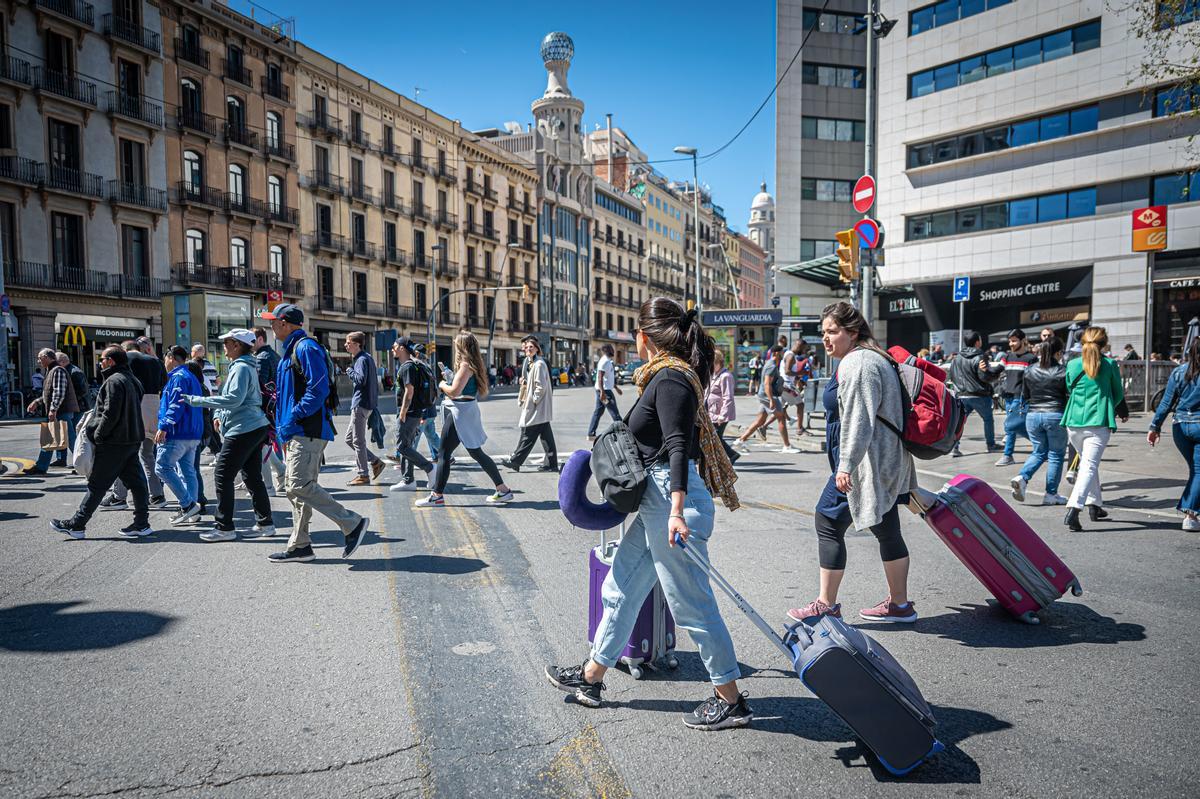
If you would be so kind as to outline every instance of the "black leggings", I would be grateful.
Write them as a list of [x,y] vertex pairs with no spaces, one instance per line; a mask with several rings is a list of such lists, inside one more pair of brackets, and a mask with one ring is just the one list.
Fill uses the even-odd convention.
[[[836,519],[831,518],[819,512],[815,513],[815,527],[818,537],[820,566],[824,569],[835,570],[844,570],[847,558],[844,536],[852,520],[847,510]],[[909,553],[901,534],[898,514],[899,506],[895,505],[883,517],[880,523],[870,529],[879,542],[881,561],[888,562],[908,557]]]
[[[441,436],[441,443],[435,468],[435,474],[432,492],[439,494],[443,494],[449,475],[450,467],[449,462],[456,448],[461,442],[455,426],[453,416],[447,412]],[[467,452],[478,463],[493,482],[498,488],[504,482],[493,460],[480,448],[467,448]]]

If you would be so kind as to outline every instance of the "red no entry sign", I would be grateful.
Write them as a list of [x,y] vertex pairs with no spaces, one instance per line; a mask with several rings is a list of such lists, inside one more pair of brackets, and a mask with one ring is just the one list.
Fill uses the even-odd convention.
[[865,214],[872,206],[875,200],[876,192],[876,183],[873,177],[869,175],[864,175],[858,179],[853,188],[852,199],[853,208],[856,212]]

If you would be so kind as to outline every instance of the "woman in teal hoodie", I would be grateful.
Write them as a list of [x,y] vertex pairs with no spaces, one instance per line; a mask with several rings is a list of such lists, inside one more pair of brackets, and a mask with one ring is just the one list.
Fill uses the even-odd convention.
[[217,508],[214,528],[199,535],[202,540],[208,542],[230,541],[238,537],[233,518],[235,476],[240,474],[251,495],[256,521],[254,527],[242,533],[245,537],[273,536],[275,531],[269,497],[262,476],[263,448],[268,438],[268,420],[263,408],[256,361],[251,354],[255,343],[254,332],[244,329],[235,329],[221,336],[230,367],[219,393],[208,397],[190,395],[183,398],[189,405],[213,408],[215,421],[222,433],[222,445],[215,462],[214,479],[217,495]]
[[1061,423],[1068,431],[1069,441],[1080,455],[1080,464],[1064,521],[1071,531],[1081,531],[1080,512],[1086,505],[1091,521],[1103,520],[1108,515],[1103,508],[1099,465],[1111,434],[1116,428],[1116,418],[1120,413],[1123,423],[1127,419],[1123,406],[1123,387],[1117,365],[1102,354],[1108,343],[1106,331],[1103,327],[1090,327],[1082,334],[1082,356],[1068,362],[1066,372],[1068,398]]

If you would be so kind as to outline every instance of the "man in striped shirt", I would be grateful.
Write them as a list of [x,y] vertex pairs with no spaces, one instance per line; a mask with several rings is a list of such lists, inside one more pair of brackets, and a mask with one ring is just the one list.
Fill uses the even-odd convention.
[[1008,334],[1009,349],[998,363],[985,367],[992,372],[1003,372],[1000,394],[1004,402],[1006,414],[1004,426],[1005,433],[1004,452],[995,465],[1004,466],[1014,463],[1013,456],[1017,435],[1029,438],[1026,429],[1026,406],[1022,394],[1025,371],[1028,366],[1037,363],[1038,359],[1029,346],[1025,332],[1017,327]]
[[[35,399],[28,407],[29,413],[45,413],[49,422],[61,421],[66,423],[69,431],[73,429],[73,422],[80,409],[70,377],[66,369],[58,365],[55,351],[45,347],[38,354],[38,362],[46,371],[42,397]],[[56,465],[67,466],[66,453],[46,450],[42,450],[34,466],[24,469],[22,473],[26,475],[45,475],[55,455],[61,455]],[[73,434],[69,443],[73,444]]]

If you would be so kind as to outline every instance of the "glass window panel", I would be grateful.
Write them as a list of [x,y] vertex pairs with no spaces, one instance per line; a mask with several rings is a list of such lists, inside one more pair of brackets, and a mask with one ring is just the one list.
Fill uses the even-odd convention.
[[932,71],[924,71],[926,72],[916,73],[910,77],[909,93],[911,98],[920,97],[932,93],[934,88]]
[[926,216],[909,217],[906,221],[906,241],[911,241],[923,239],[928,237],[930,218]]
[[1178,174],[1155,177],[1153,183],[1152,204],[1171,204],[1185,202],[1188,194],[1188,174]]
[[1073,29],[1074,52],[1079,53],[1099,47],[1101,39],[1101,22],[1097,21]]
[[1017,147],[1033,143],[1038,140],[1039,132],[1039,122],[1035,119],[1012,124],[1009,139],[1010,146]]
[[934,8],[935,16],[935,25],[940,26],[948,24],[957,20],[959,15],[959,5],[958,0],[942,0],[942,2],[937,3]]
[[1070,115],[1066,112],[1052,115],[1041,118],[1040,123],[1040,139],[1044,141],[1057,138],[1068,135],[1070,131]]
[[1072,32],[1068,30],[1050,34],[1044,37],[1042,46],[1043,60],[1049,61],[1068,56],[1072,54]]
[[832,180],[816,180],[816,200],[821,201],[830,202],[834,200],[834,189]]
[[854,123],[848,120],[836,120],[836,139],[839,141],[852,141],[856,140],[855,134]]
[[955,233],[956,219],[956,211],[946,211],[932,214],[929,237],[941,237],[953,235]]
[[1058,221],[1067,218],[1067,193],[1057,193],[1037,198],[1038,204],[1038,222],[1044,222]]
[[1042,59],[1042,39],[1036,39],[1031,41],[1026,42],[1015,45],[1013,49],[1014,55],[1014,69],[1021,69],[1041,63]]
[[1016,226],[1034,224],[1037,220],[1037,201],[1034,197],[1026,199],[1010,201],[1008,204],[1009,210],[1009,226]]
[[836,33],[838,21],[836,16],[832,14],[820,14],[819,23],[819,31],[825,33]]
[[1189,186],[1186,201],[1191,202],[1195,202],[1200,201],[1200,171],[1195,171],[1190,176]]
[[852,68],[852,77],[851,84],[852,88],[865,88],[865,70],[860,68]]
[[959,158],[966,158],[983,152],[983,133],[974,133],[962,136],[958,138]]
[[940,67],[934,69],[934,79],[935,91],[941,91],[952,88],[958,85],[959,72],[957,64],[951,64]]
[[987,0],[987,8],[991,9],[1006,5],[1013,0]]
[[810,30],[817,26],[819,14],[815,11],[804,10],[803,15],[803,26],[805,30]]
[[815,256],[819,257],[831,255],[835,252],[838,243],[835,241],[817,241],[816,244]]
[[910,147],[908,154],[909,168],[918,167],[928,165],[933,163],[933,146],[928,144]]
[[957,211],[957,233],[971,233],[979,230],[981,211],[981,207],[974,207]]
[[831,66],[823,66],[818,66],[818,84],[825,86],[832,86],[836,85],[836,68]]
[[1070,116],[1069,131],[1071,135],[1096,130],[1098,127],[1098,106],[1090,106],[1085,108],[1075,110],[1070,112]]
[[1012,71],[1013,67],[1013,48],[1007,47],[994,51],[990,52],[985,55],[988,76],[991,77]]
[[965,18],[980,13],[985,10],[986,5],[985,0],[961,0],[961,18]]
[[978,56],[977,57],[967,58],[960,62],[960,82],[964,84],[980,80],[987,76],[987,71],[982,57]]
[[802,240],[800,251],[802,261],[812,260],[815,256],[815,240]]
[[[802,120],[802,138],[815,139],[816,137],[816,118],[804,117]],[[657,208],[658,198],[655,198]]]
[[848,181],[836,181],[834,186],[835,192],[835,202],[850,203],[852,186]]
[[802,76],[804,84],[817,84],[818,80],[818,67],[814,64],[804,63],[802,67]]
[[1086,217],[1095,215],[1096,205],[1096,188],[1090,188],[1068,192],[1067,209],[1068,218]]
[[912,12],[910,15],[910,35],[915,35],[922,32],[927,31],[935,27],[934,18],[934,7],[926,7]]
[[983,131],[984,152],[991,152],[1006,149],[1010,146],[1009,141],[1009,128],[1005,126]]
[[1156,96],[1155,111],[1155,116],[1165,116],[1190,110],[1194,105],[1191,93],[1187,86],[1178,86],[1159,91]]
[[807,200],[812,200],[816,198],[815,181],[810,178],[804,178],[802,181],[802,199]]
[[865,141],[865,122],[856,122],[853,123],[854,129],[854,141]]
[[1005,228],[1008,222],[1008,204],[1003,202],[983,206],[982,213],[982,221],[981,228],[985,230]]
[[827,119],[817,119],[817,138],[823,140],[827,140],[831,141],[836,139],[836,129],[837,125],[835,120]]
[[933,146],[933,159],[934,163],[939,163],[957,158],[957,139],[949,139],[937,142]]

